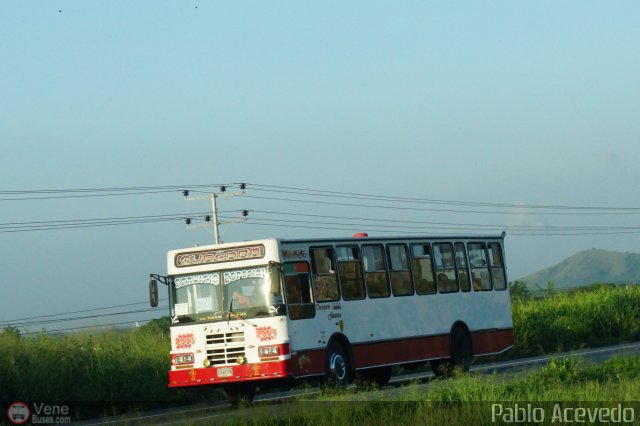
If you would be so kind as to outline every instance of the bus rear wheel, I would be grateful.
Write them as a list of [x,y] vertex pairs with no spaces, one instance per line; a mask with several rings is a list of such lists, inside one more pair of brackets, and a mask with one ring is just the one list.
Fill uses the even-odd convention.
[[469,335],[465,329],[459,326],[454,329],[451,339],[451,363],[454,368],[457,367],[465,372],[469,371],[473,358],[473,351],[471,341]]
[[345,387],[350,383],[351,377],[351,371],[348,358],[344,348],[338,342],[332,342],[328,347],[328,351],[327,364],[328,368],[327,373],[327,377],[329,384],[339,387]]
[[473,359],[473,352],[470,337],[466,330],[461,326],[456,326],[451,335],[451,357],[442,359],[431,360],[430,365],[433,372],[436,377],[446,377],[451,376],[453,370],[457,368],[465,372],[468,372]]

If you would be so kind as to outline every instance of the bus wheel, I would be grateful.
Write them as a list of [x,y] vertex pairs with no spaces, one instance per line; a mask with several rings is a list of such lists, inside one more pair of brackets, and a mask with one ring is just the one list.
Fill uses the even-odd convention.
[[383,367],[378,367],[364,370],[356,373],[356,379],[359,386],[360,387],[366,388],[367,386],[372,384],[378,387],[385,387],[389,382],[391,377],[392,371],[392,366],[385,366]]
[[468,334],[462,326],[456,326],[451,335],[451,358],[438,359],[430,361],[431,369],[436,377],[449,377],[453,372],[454,368],[458,368],[465,372],[468,372],[473,358],[473,353],[470,339]]
[[256,390],[256,386],[251,383],[231,383],[233,384],[225,385],[224,390],[228,400],[235,408],[243,402],[251,403],[255,396]]
[[328,365],[327,378],[330,384],[340,387],[344,387],[349,384],[351,377],[351,373],[348,359],[344,349],[338,342],[332,342],[328,348]]
[[466,372],[468,372],[473,359],[473,352],[471,342],[468,334],[464,328],[458,326],[453,331],[451,339],[451,363],[454,368],[457,367]]

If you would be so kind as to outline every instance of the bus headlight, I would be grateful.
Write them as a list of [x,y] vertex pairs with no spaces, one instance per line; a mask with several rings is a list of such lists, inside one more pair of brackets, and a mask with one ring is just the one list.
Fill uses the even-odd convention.
[[258,348],[258,354],[261,358],[265,357],[269,357],[285,355],[289,354],[289,344],[285,342],[285,344],[262,346]]
[[185,354],[172,354],[171,357],[171,364],[174,365],[193,364],[194,360],[194,356],[193,353],[187,353]]

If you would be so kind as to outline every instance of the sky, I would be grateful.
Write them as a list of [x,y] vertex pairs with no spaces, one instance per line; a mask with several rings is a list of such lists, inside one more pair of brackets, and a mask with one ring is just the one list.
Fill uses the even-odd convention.
[[[167,250],[213,242],[210,229],[188,229],[182,217],[211,210],[208,200],[186,201],[179,188],[195,190],[194,196],[219,191],[218,185],[247,182],[245,196],[219,198],[219,209],[230,218],[240,218],[239,209],[251,210],[248,223],[222,225],[224,242],[270,237],[342,237],[366,230],[371,236],[440,233],[506,233],[506,256],[509,278],[514,279],[550,266],[579,251],[592,248],[640,253],[639,198],[640,167],[640,4],[636,1],[492,1],[439,1],[265,2],[8,0],[0,11],[0,146],[0,251],[2,267],[0,325],[21,318],[86,310],[91,314],[146,309],[148,273],[165,274]],[[63,221],[165,215],[177,215],[173,221],[47,230],[27,229],[14,223]],[[166,310],[83,319],[91,325],[160,317]],[[162,187],[169,191],[71,192],[76,189]],[[346,197],[344,193],[396,197],[395,201]],[[324,196],[295,193],[288,188],[325,191]],[[522,226],[545,227],[535,235],[524,235]],[[407,228],[412,222],[431,223],[428,229]],[[35,190],[67,190],[53,194],[19,192]],[[111,311],[91,309],[139,303]],[[46,324],[47,329],[68,327],[68,323]],[[584,229],[557,230],[568,225]],[[598,207],[590,210],[565,207]]]

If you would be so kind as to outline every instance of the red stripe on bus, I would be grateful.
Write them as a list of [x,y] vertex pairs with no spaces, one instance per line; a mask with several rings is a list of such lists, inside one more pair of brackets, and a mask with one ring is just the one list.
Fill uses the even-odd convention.
[[301,351],[292,356],[290,365],[294,376],[300,377],[325,374],[327,369],[327,353],[326,349],[316,349],[318,350]]
[[398,340],[364,344],[353,345],[352,351],[353,355],[355,368],[362,368],[422,360],[432,358],[439,358],[448,357],[450,353],[450,339],[449,335],[440,335],[402,340]]
[[513,329],[505,329],[503,330],[483,331],[471,333],[474,355],[488,354],[501,352],[514,345]]

